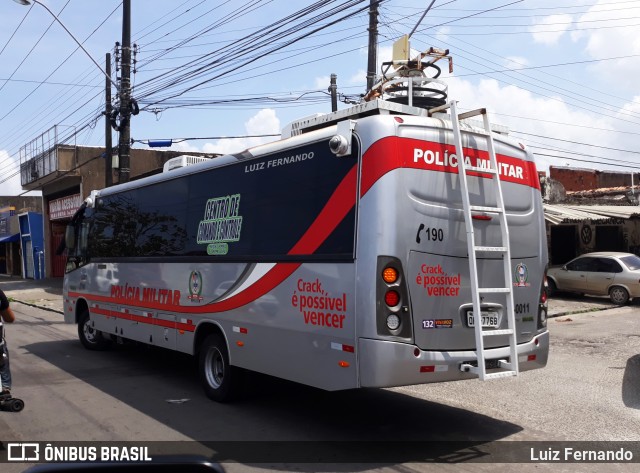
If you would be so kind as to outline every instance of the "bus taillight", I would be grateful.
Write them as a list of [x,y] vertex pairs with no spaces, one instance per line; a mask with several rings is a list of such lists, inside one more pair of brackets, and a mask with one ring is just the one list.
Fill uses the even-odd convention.
[[397,330],[400,326],[400,319],[397,315],[392,313],[387,316],[387,327],[391,330]]
[[394,307],[398,305],[400,301],[400,297],[397,291],[394,290],[390,290],[386,292],[385,297],[385,303],[390,307]]
[[396,269],[392,267],[386,267],[383,272],[382,275],[383,280],[388,284],[392,284],[396,282],[398,279],[398,273]]
[[406,280],[401,262],[398,258],[386,256],[379,256],[378,261],[376,289],[377,295],[376,311],[377,323],[377,331],[379,335],[405,341],[411,341],[413,334],[412,319],[409,306],[409,295]]
[[546,273],[546,269],[542,279],[542,283],[540,291],[539,305],[538,318],[538,329],[542,329],[547,326],[548,308],[548,287]]

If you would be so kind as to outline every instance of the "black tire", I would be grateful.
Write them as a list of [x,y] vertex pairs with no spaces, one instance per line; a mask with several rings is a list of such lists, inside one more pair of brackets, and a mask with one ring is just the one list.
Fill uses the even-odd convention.
[[96,351],[105,350],[110,344],[109,342],[100,331],[96,330],[91,323],[88,310],[85,309],[79,316],[78,329],[78,336],[83,346],[87,349]]
[[618,305],[625,305],[629,300],[629,292],[624,288],[620,286],[614,286],[610,288],[609,293],[612,302]]
[[24,402],[20,399],[13,399],[9,404],[9,410],[12,412],[19,412],[23,410],[24,406]]
[[229,365],[229,361],[228,350],[224,338],[218,334],[211,334],[205,338],[200,347],[198,369],[200,378],[206,395],[211,399],[222,403],[231,401],[237,397],[238,392],[241,381],[241,369]]
[[552,279],[548,278],[547,281],[548,286],[547,289],[547,296],[549,297],[553,296],[558,292],[556,284]]

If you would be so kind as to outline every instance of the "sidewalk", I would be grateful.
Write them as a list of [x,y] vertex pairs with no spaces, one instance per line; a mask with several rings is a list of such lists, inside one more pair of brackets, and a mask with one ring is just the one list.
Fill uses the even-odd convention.
[[[63,314],[62,288],[63,278],[52,278],[40,280],[24,279],[13,277],[0,277],[0,287],[10,299],[28,305]],[[549,317],[556,317],[587,312],[591,312],[615,307],[608,298],[600,297],[584,297],[562,294],[549,300]]]
[[63,282],[63,278],[53,278],[38,280],[28,279],[24,279],[16,277],[0,277],[0,288],[10,300],[20,302],[20,303],[63,314],[62,286]]

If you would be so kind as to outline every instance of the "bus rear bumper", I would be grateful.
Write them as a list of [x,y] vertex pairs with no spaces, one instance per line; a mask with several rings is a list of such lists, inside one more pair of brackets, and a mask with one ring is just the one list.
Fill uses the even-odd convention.
[[[475,351],[425,351],[411,344],[379,340],[360,338],[358,342],[360,382],[360,387],[387,387],[461,380],[476,378],[474,374],[462,372],[459,367],[463,363],[475,362],[476,358]],[[519,371],[525,371],[542,368],[547,364],[549,345],[549,331],[537,335],[530,341],[518,345]],[[486,349],[486,360],[505,359],[509,357],[509,347]]]

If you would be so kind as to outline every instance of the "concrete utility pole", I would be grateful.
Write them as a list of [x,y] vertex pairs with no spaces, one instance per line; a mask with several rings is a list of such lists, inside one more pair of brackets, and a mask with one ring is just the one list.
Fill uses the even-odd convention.
[[130,75],[131,53],[131,4],[130,0],[123,0],[122,48],[121,61],[120,105],[119,113],[120,117],[120,128],[118,154],[119,154],[119,183],[129,182],[130,174],[130,128],[131,106]]
[[377,64],[377,42],[378,32],[377,28],[378,22],[378,4],[379,0],[370,0],[369,21],[369,25],[368,29],[369,33],[368,54],[367,81],[367,92],[372,89],[375,81]]
[[[113,184],[112,179],[112,154],[113,156],[112,147],[112,130],[110,118],[112,113],[111,98],[111,81],[106,77],[105,86],[105,187],[109,187]],[[105,70],[107,75],[111,77],[111,54],[106,52],[106,65]]]
[[335,74],[331,74],[330,79],[330,84],[329,91],[331,95],[331,104],[332,112],[334,112],[338,110],[337,101],[337,82],[336,84],[337,75]]

